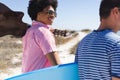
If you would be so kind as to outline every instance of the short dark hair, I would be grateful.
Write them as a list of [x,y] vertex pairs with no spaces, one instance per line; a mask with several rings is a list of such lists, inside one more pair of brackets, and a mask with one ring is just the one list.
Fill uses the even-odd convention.
[[31,0],[29,1],[28,12],[29,17],[30,15],[31,20],[36,20],[37,14],[39,12],[43,11],[43,9],[50,5],[54,8],[55,12],[58,5],[58,1],[56,0]]
[[116,7],[120,8],[120,0],[102,0],[100,5],[99,12],[100,18],[106,18],[110,15],[111,9],[114,9],[112,8]]

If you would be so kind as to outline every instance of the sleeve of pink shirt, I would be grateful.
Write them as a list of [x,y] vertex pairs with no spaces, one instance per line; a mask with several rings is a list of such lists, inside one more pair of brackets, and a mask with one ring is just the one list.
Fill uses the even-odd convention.
[[52,33],[47,29],[43,27],[41,28],[37,31],[35,33],[35,38],[37,43],[42,50],[45,56],[48,52],[49,53],[55,51],[56,51],[56,46],[54,37]]

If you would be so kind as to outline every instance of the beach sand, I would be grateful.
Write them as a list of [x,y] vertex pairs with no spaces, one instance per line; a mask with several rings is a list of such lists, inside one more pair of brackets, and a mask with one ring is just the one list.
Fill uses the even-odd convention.
[[[74,38],[68,42],[64,44],[57,46],[58,50],[58,53],[60,57],[60,61],[61,60],[63,64],[74,62],[75,54],[70,54],[70,50],[72,47],[73,46],[79,42],[86,34],[87,33],[82,32],[78,32],[79,35],[78,35]],[[0,80],[3,80],[7,78],[21,74],[21,66],[19,66],[15,68],[9,68],[3,71],[0,71]],[[16,61],[18,58],[15,57],[13,61]],[[19,55],[20,57],[22,56],[20,55]],[[22,60],[17,60],[20,61]]]

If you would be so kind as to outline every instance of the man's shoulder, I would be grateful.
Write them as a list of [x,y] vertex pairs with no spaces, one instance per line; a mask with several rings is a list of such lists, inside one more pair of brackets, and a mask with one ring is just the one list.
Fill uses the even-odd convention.
[[111,41],[116,42],[120,42],[120,36],[117,34],[113,32],[110,32],[106,34],[105,37],[106,38]]

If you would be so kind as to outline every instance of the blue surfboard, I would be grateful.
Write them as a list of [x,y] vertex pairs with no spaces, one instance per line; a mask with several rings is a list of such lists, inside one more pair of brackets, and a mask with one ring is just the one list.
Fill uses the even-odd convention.
[[78,71],[78,67],[77,63],[67,63],[69,64],[64,64],[55,66],[42,69],[38,70],[37,70],[23,74],[16,76],[6,79],[4,80],[79,80]]

